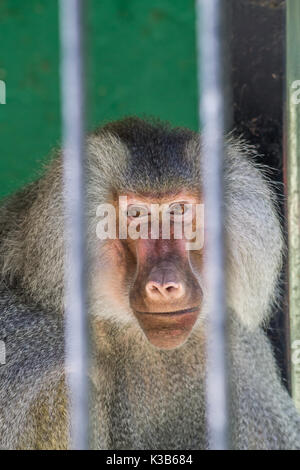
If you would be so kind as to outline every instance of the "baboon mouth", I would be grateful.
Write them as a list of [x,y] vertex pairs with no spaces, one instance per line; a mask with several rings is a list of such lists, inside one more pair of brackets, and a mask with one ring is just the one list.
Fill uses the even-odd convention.
[[200,308],[201,307],[197,306],[179,310],[162,312],[149,312],[135,311],[135,314],[140,326],[151,344],[161,349],[173,349],[183,344],[190,334],[199,314]]
[[148,312],[136,311],[137,314],[144,315],[154,315],[173,316],[178,316],[199,311],[200,307],[201,306],[198,306],[194,307],[180,310],[165,312]]

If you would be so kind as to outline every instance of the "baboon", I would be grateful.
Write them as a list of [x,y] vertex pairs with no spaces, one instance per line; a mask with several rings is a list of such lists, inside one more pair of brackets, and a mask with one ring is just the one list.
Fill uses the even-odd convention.
[[[97,449],[209,449],[209,442],[206,425],[205,372],[208,366],[205,351],[205,332],[210,294],[205,284],[205,244],[198,250],[185,250],[185,237],[176,238],[173,233],[176,216],[184,214],[186,202],[192,206],[202,202],[201,138],[195,132],[156,121],[127,118],[104,126],[87,137],[87,247],[89,263],[88,312],[92,327],[93,349],[89,373],[90,387],[91,447]],[[0,447],[7,449],[67,449],[69,440],[68,401],[64,367],[64,297],[63,278],[64,256],[62,160],[58,151],[42,177],[3,202],[0,211],[0,261],[1,283],[0,308],[0,339],[6,344],[6,365],[0,365]],[[263,173],[254,162],[255,151],[242,140],[228,135],[226,142],[224,209],[226,213],[227,306],[229,314],[229,359],[231,374],[231,406],[232,448],[237,449],[300,449],[300,417],[280,379],[270,343],[264,329],[277,298],[277,280],[282,265],[283,239],[272,190]],[[169,240],[160,235],[154,239],[107,238],[101,240],[97,235],[97,209],[101,203],[110,203],[119,210],[119,196],[127,196],[126,222],[141,217],[148,221],[150,204],[162,203],[168,208],[171,221]],[[194,210],[189,223],[194,224]]]

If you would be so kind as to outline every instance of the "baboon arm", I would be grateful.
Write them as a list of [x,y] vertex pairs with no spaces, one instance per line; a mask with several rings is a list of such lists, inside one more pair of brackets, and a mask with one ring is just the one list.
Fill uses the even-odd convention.
[[64,377],[58,383],[49,383],[38,395],[32,402],[29,408],[25,422],[23,432],[20,433],[16,446],[17,449],[52,450],[64,450],[68,449],[69,439],[69,430],[68,420],[66,390]]

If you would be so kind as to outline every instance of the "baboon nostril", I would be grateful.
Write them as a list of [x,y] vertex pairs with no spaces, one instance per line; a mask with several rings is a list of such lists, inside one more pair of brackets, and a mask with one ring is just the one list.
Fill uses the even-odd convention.
[[169,285],[165,287],[165,290],[169,292],[175,291],[175,290],[179,289],[179,285]]
[[155,285],[151,285],[150,288],[152,291],[157,292],[155,291],[159,292],[158,286],[157,288]]
[[176,296],[181,296],[183,293],[183,287],[181,283],[170,282],[166,283],[161,283],[151,281],[147,283],[146,288],[149,297],[155,298],[157,300],[161,299],[163,297],[169,299]]

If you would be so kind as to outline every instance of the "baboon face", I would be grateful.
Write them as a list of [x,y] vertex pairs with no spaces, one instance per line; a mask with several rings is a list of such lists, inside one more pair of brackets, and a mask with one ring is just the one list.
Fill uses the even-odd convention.
[[115,220],[117,228],[115,238],[105,241],[106,269],[102,274],[102,285],[106,296],[111,295],[121,303],[123,307],[127,307],[137,320],[148,340],[158,348],[170,349],[180,346],[190,334],[200,312],[202,301],[202,291],[198,280],[202,265],[202,241],[195,242],[203,221],[200,216],[201,200],[199,196],[182,191],[174,195],[149,195],[123,194],[114,201],[117,216]]

